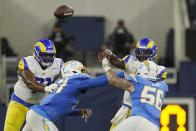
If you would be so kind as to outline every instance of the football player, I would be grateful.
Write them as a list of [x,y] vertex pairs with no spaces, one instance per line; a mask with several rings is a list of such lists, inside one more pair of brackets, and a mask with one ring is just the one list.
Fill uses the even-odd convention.
[[26,114],[29,108],[30,107],[35,104],[39,104],[42,99],[50,92],[57,88],[57,84],[51,84],[60,74],[60,70],[63,63],[62,59],[56,58],[55,59],[56,51],[54,44],[49,40],[47,39],[39,39],[35,44],[33,50],[33,56],[31,56],[23,57],[20,61],[18,65],[18,80],[14,87],[14,91],[11,97],[11,98],[7,112],[5,124],[4,129],[4,131],[20,131],[21,128],[26,118]]
[[[88,118],[91,114],[91,110],[89,109],[77,109],[75,108],[79,101],[80,96],[84,93],[86,89],[91,88],[93,88],[104,85],[108,83],[108,81],[105,75],[100,76],[95,78],[90,78],[88,74],[86,74],[87,69],[83,66],[80,62],[72,60],[65,63],[62,68],[61,71],[63,78],[59,78],[55,83],[58,84],[58,88],[43,99],[39,105],[35,105],[31,107],[27,114],[25,128],[24,126],[23,131],[45,131],[49,130],[54,131],[58,131],[57,127],[55,126],[53,122],[54,122],[61,117],[65,115],[81,115],[86,118]],[[117,75],[123,77],[124,77],[124,73],[122,72]]]
[[[105,58],[103,58],[102,63],[103,69],[105,70],[109,83],[114,86],[121,89],[129,91],[131,96],[132,106],[131,115],[116,126],[113,130],[116,131],[159,131],[160,125],[160,117],[163,100],[167,91],[168,91],[168,87],[166,83],[157,78],[157,72],[163,72],[157,68],[157,70],[150,70],[146,67],[144,63],[140,63],[135,74],[132,73],[128,75],[126,79],[117,77],[115,73],[111,70],[108,60]],[[155,64],[155,68],[157,67]]]
[[[109,61],[109,62],[119,68],[124,70],[126,79],[130,73],[135,73],[137,70],[137,68],[140,63],[144,63],[150,71],[151,70],[155,70],[158,68],[159,68],[163,71],[158,74],[157,73],[157,78],[161,80],[165,79],[167,75],[166,68],[163,66],[156,65],[159,67],[153,66],[151,66],[156,64],[151,60],[155,59],[156,54],[157,50],[157,46],[155,42],[152,39],[148,38],[144,38],[139,41],[138,42],[135,49],[135,56],[129,55],[125,56],[123,59],[120,59],[114,54],[109,50],[107,48],[105,51],[98,54],[98,57],[100,61],[106,56]],[[112,125],[110,131],[119,123],[123,120],[127,118],[130,114],[131,110],[131,104],[129,92],[125,91],[124,93],[123,102],[122,106],[111,121]]]

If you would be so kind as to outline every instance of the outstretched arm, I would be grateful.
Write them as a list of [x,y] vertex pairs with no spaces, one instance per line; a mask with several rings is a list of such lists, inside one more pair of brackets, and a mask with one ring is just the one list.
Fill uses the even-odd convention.
[[103,69],[105,70],[106,74],[107,77],[110,84],[116,87],[124,90],[128,90],[128,91],[132,92],[134,91],[134,87],[132,82],[127,80],[123,78],[120,78],[117,76],[116,75],[111,69],[109,65],[109,63],[107,59],[105,58],[103,58],[102,63]]
[[105,56],[111,64],[121,69],[125,70],[125,62],[119,58],[113,53],[111,53],[113,52],[108,49],[105,50],[105,51],[98,53],[98,58],[100,62],[102,61]]
[[[82,80],[80,84],[79,83],[79,87],[78,85],[77,88],[82,89],[95,88],[96,87],[103,86],[109,84],[109,83],[108,79],[106,75],[102,75],[94,78],[90,78],[85,80]],[[123,78],[124,78],[124,72],[123,72],[116,73],[117,76]]]
[[90,109],[75,109],[71,110],[72,111],[68,114],[66,114],[71,116],[76,115],[82,115],[80,116],[87,115],[85,116],[90,117],[92,114],[92,110]]
[[131,93],[134,89],[133,84],[131,81],[125,80],[127,79],[117,77],[115,73],[110,69],[111,70],[106,71],[106,75],[110,84],[116,87],[121,89],[130,91]]

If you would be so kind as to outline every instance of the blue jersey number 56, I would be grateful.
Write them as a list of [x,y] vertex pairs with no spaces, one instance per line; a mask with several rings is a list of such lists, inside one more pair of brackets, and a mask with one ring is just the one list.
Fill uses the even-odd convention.
[[[148,86],[144,86],[144,88],[141,94],[141,98],[143,98],[139,100],[143,103],[146,103],[151,105],[155,105],[156,108],[161,111],[162,104],[163,100],[163,96],[164,94],[162,90],[158,89]],[[152,94],[149,93],[151,92],[155,92],[156,96]]]

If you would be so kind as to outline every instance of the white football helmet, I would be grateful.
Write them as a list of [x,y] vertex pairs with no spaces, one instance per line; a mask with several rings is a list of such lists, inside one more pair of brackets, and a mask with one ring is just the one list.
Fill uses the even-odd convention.
[[143,61],[145,62],[141,62],[137,67],[136,74],[144,78],[146,78],[152,81],[157,81],[165,79],[167,76],[166,68],[164,66],[160,66],[155,63],[152,61]]
[[72,61],[69,61],[63,64],[62,68],[61,69],[62,78],[63,76],[64,78],[67,77],[73,76],[78,74],[85,73],[86,75],[87,71],[87,68],[84,67],[83,64],[78,61],[74,60],[70,60]]

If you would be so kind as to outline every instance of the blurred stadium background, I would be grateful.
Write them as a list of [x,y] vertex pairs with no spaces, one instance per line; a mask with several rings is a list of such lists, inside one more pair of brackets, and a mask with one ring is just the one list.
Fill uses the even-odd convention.
[[[163,108],[164,113],[161,117],[161,123],[162,127],[161,131],[169,131],[164,127],[168,127],[172,131],[195,131],[195,109],[196,87],[196,56],[195,52],[196,46],[196,0],[119,0],[85,0],[81,1],[75,0],[58,1],[50,0],[0,0],[0,37],[6,37],[9,41],[12,48],[19,55],[16,57],[7,57],[1,54],[1,45],[0,48],[0,131],[4,130],[3,129],[7,106],[14,84],[17,80],[17,61],[24,56],[32,55],[33,43],[39,39],[48,37],[56,20],[53,15],[53,12],[57,6],[64,4],[72,6],[75,10],[74,17],[66,21],[61,21],[66,35],[75,37],[73,44],[75,51],[73,58],[85,63],[89,70],[89,73],[93,76],[103,74],[101,66],[97,61],[96,54],[99,52],[107,37],[113,30],[118,20],[122,19],[125,21],[127,29],[132,33],[137,41],[144,37],[149,37],[158,43],[158,63],[168,67],[168,79],[165,81],[168,83],[170,91],[167,96]],[[121,105],[122,95],[122,91],[107,85],[106,87],[91,89],[81,99],[79,107],[87,107],[93,109],[93,116],[86,123],[78,117],[64,117],[56,123],[60,131],[108,131],[110,126],[110,120]]]

